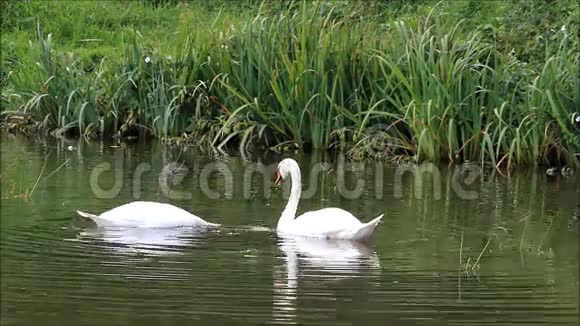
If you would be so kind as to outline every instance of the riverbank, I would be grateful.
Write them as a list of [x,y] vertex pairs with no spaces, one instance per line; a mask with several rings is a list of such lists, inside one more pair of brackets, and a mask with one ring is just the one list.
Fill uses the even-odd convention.
[[149,2],[110,2],[25,1],[2,3],[2,129],[12,131],[86,137],[153,137],[221,150],[253,150],[294,148],[302,150],[341,149],[354,158],[371,157],[379,159],[410,158],[417,161],[484,162],[496,166],[577,165],[580,151],[580,89],[578,83],[578,7],[572,0],[548,4],[537,2],[490,2],[466,1],[414,4],[410,2],[393,3],[376,1],[364,6],[359,2],[266,3],[221,1],[212,5],[169,1],[154,5]]

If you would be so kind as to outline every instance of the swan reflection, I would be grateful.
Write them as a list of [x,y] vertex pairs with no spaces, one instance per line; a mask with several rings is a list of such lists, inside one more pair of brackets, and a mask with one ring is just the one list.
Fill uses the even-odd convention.
[[356,278],[364,279],[380,274],[380,264],[378,256],[369,245],[359,242],[344,240],[334,240],[300,237],[293,238],[280,238],[278,246],[283,255],[279,259],[279,264],[274,273],[273,284],[274,295],[273,300],[273,322],[283,324],[296,323],[296,305],[298,288],[300,281],[304,281],[304,285],[314,285],[308,279],[315,280],[314,289],[305,292],[319,292],[328,291],[328,287],[320,286],[322,282],[339,282]]
[[187,249],[197,246],[205,242],[208,231],[202,231],[198,228],[107,228],[99,227],[85,230],[79,233],[77,241],[79,241],[84,245],[90,246],[87,250],[95,252],[98,248],[98,255],[102,257],[99,273],[110,276],[112,275],[134,280],[186,280],[190,276],[191,268],[189,264],[191,257],[170,258],[180,255],[191,255],[192,251]]
[[83,241],[96,242],[102,244],[118,253],[129,254],[162,255],[171,255],[182,254],[184,249],[190,247],[194,246],[202,240],[206,235],[207,231],[193,228],[114,228],[96,227],[98,228],[87,229],[79,234],[79,239]]

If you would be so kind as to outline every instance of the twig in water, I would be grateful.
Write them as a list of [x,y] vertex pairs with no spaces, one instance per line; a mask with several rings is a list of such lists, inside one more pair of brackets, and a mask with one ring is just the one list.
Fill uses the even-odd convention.
[[35,184],[32,189],[26,196],[28,198],[32,195],[36,188],[40,183],[44,182],[53,175],[61,169],[70,159],[68,159],[64,162],[57,168],[44,178],[42,181],[40,180],[45,168],[47,160],[49,155],[48,154],[40,174],[39,175]]
[[527,230],[530,214],[531,213],[527,213],[525,217],[520,220],[520,222],[523,221],[525,221],[524,227],[520,241],[520,245],[519,246],[520,252],[523,252],[524,243],[526,232],[527,234]]
[[477,259],[473,265],[472,270],[477,266],[478,266],[480,259],[488,246],[492,239],[491,237],[490,237],[487,242],[485,246],[481,252]]
[[462,263],[462,251],[463,245],[464,233],[462,229],[461,238],[460,248],[459,257],[459,264],[461,267]]
[[48,175],[46,176],[42,182],[46,181],[46,180],[60,170],[70,159],[66,159],[68,160],[64,160],[66,161],[64,162],[56,169]]
[[50,152],[45,158],[41,171],[31,191],[26,193],[26,197],[27,197],[31,196],[40,182],[41,177],[44,172],[44,170],[46,167],[47,162],[50,155]]
[[[461,271],[459,268],[458,273],[458,301],[461,302]],[[459,266],[463,265],[462,264],[462,255],[463,243],[463,239],[464,233],[462,229],[461,238],[460,248],[459,257]]]

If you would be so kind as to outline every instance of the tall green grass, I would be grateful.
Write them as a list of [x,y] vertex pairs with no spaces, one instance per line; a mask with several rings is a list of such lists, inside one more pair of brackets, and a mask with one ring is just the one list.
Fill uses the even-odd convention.
[[24,115],[37,122],[40,130],[57,134],[79,134],[87,137],[108,136],[153,136],[167,139],[180,137],[193,143],[218,149],[237,148],[243,151],[263,148],[342,149],[355,156],[393,157],[406,156],[418,160],[462,162],[468,160],[502,166],[546,164],[577,164],[580,150],[579,124],[575,122],[579,101],[577,36],[562,30],[546,41],[544,65],[530,66],[511,53],[504,53],[479,32],[465,33],[461,23],[451,24],[433,12],[416,20],[387,21],[376,17],[347,14],[331,2],[305,2],[280,5],[275,11],[266,3],[255,10],[245,10],[241,17],[224,8],[211,18],[187,4],[181,4],[175,32],[167,36],[168,41],[155,44],[136,30],[125,30],[121,34],[117,53],[100,57],[90,64],[72,52],[62,52],[53,48],[53,39],[38,26],[37,40],[30,43],[27,54],[11,65],[5,64],[7,85],[2,91],[3,116]]
[[570,35],[563,33],[557,46],[547,46],[545,64],[540,71],[533,71],[510,55],[502,55],[487,44],[479,41],[477,34],[464,41],[454,35],[456,29],[436,30],[437,23],[410,29],[403,23],[397,23],[395,27],[398,43],[378,55],[386,88],[384,94],[391,104],[398,109],[401,119],[405,122],[409,141],[415,143],[417,156],[432,161],[444,159],[451,161],[470,160],[497,163],[536,164],[539,159],[547,163],[575,162],[574,155],[580,146],[577,130],[572,119],[580,96],[578,86],[578,54],[570,54],[566,46],[570,41]]

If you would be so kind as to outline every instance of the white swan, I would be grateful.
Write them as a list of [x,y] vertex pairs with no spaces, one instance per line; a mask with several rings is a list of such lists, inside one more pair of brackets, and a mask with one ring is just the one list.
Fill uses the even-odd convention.
[[77,211],[80,216],[93,220],[98,226],[131,227],[156,228],[193,227],[217,227],[219,224],[210,223],[178,207],[169,204],[163,203],[143,201],[135,201],[112,209],[97,216],[93,214]]
[[299,165],[292,159],[288,158],[281,161],[277,167],[275,184],[277,185],[290,174],[292,184],[290,198],[277,224],[277,232],[286,235],[294,235],[314,237],[330,239],[344,239],[364,241],[369,239],[376,227],[380,222],[384,214],[382,214],[369,222],[365,223],[360,222],[357,218],[347,211],[337,208],[327,208],[305,213],[295,218],[298,204],[301,194],[301,175]]

